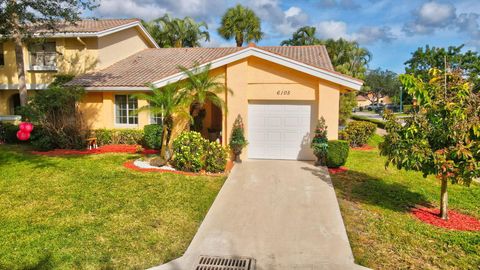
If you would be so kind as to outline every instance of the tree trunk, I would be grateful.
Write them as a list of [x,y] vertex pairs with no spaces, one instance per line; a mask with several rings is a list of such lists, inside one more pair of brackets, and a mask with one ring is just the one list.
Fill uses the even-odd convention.
[[168,157],[167,159],[166,155],[168,144],[167,145],[168,132],[168,128],[166,124],[163,124],[162,139],[161,149],[160,156],[161,157],[165,160],[167,161],[172,157]]
[[448,180],[445,176],[442,176],[441,189],[440,208],[440,217],[445,220],[449,219],[448,218],[447,208],[448,206],[448,194],[447,190]]
[[25,73],[25,66],[23,54],[23,46],[22,37],[19,28],[19,24],[18,15],[15,13],[12,14],[14,28],[13,31],[13,38],[15,45],[15,50],[16,62],[18,77],[18,86],[20,101],[20,106],[25,106],[27,102],[27,91]]
[[235,37],[237,47],[242,47],[243,43],[243,37],[242,37],[239,35],[237,35],[236,38]]

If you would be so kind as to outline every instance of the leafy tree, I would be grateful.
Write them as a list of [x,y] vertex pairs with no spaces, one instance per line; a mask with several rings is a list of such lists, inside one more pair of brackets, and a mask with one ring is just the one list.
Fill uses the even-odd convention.
[[365,82],[359,94],[363,96],[373,103],[378,103],[380,99],[387,96],[389,97],[393,97],[399,94],[401,85],[398,79],[397,74],[391,71],[387,70],[383,70],[379,69],[368,71],[365,77]]
[[158,114],[162,115],[163,122],[163,126],[161,150],[160,157],[167,161],[168,161],[167,150],[169,141],[174,124],[175,115],[189,115],[188,110],[188,100],[180,94],[178,84],[168,84],[160,89],[152,85],[149,86],[153,94],[146,93],[136,94],[135,96],[139,99],[146,100],[149,104],[138,109],[138,111],[148,111],[153,114]]
[[181,84],[182,94],[191,104],[191,115],[194,117],[195,121],[193,126],[201,127],[201,125],[195,125],[203,120],[202,117],[198,118],[197,116],[202,114],[206,103],[210,102],[214,105],[226,111],[226,106],[224,100],[219,97],[218,94],[222,94],[229,90],[221,80],[222,75],[212,76],[210,74],[211,63],[202,68],[197,65],[191,70],[185,67],[181,66],[179,68],[187,77],[185,81]]
[[237,47],[241,47],[245,42],[247,43],[253,41],[257,42],[262,39],[264,34],[261,30],[261,20],[255,13],[252,9],[243,6],[239,4],[234,7],[228,9],[221,19],[221,26],[217,29],[220,36],[228,40],[235,38],[236,43]]
[[441,180],[440,215],[442,219],[448,219],[447,211],[448,199],[447,186],[449,181],[453,183],[462,183],[469,185],[472,179],[480,175],[480,95],[472,91],[472,84],[465,80],[462,70],[445,73],[433,68],[429,73],[430,81],[425,81],[420,77],[409,74],[400,76],[400,80],[404,88],[417,99],[418,107],[406,121],[405,126],[398,122],[393,114],[389,113],[385,116],[387,120],[386,128],[389,133],[385,136],[385,140],[380,146],[381,154],[387,157],[386,165],[393,164],[399,169],[421,171],[424,176],[434,175]]
[[294,31],[292,38],[287,40],[283,40],[280,44],[282,46],[295,46],[316,45],[321,44],[321,40],[319,39],[315,36],[316,32],[316,28],[311,26],[304,26],[300,28],[295,32]]
[[[473,83],[474,91],[480,91],[480,57],[478,53],[469,50],[465,52],[462,52],[464,45],[456,46],[449,46],[448,48],[432,47],[426,44],[425,48],[419,48],[414,52],[409,60],[405,62],[406,67],[405,68],[406,73],[418,76],[425,80],[429,80],[431,77],[429,70],[433,68],[442,69],[448,68],[457,69],[461,69],[463,73],[467,76],[469,81]],[[445,67],[445,56],[447,61],[447,67]]]
[[354,92],[348,92],[346,93],[341,93],[340,95],[339,108],[339,124],[342,125],[346,125],[347,121],[351,117],[353,108],[357,107],[356,93]]
[[172,18],[169,14],[165,14],[164,16],[148,22],[143,22],[143,24],[147,30],[149,32],[160,47],[165,48],[174,47],[178,48],[183,47],[199,47],[202,40],[209,41],[210,37],[207,24],[204,22],[197,22],[190,17],[180,18]]
[[12,39],[15,45],[16,64],[17,68],[20,100],[22,106],[26,105],[27,99],[27,94],[25,72],[25,67],[23,53],[23,48],[25,41],[31,38],[34,33],[38,33],[38,29],[47,30],[41,32],[45,34],[57,31],[61,23],[74,23],[79,20],[83,10],[91,10],[96,7],[94,4],[95,0],[49,0],[35,1],[13,0],[4,0],[0,2],[0,36],[6,39]]

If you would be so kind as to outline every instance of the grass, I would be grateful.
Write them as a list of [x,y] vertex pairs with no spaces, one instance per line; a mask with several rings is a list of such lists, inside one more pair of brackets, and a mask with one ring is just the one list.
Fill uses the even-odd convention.
[[[362,265],[375,269],[478,269],[480,262],[480,232],[460,232],[439,228],[420,222],[409,213],[410,208],[416,205],[424,205],[438,207],[440,184],[434,177],[423,178],[420,173],[414,172],[400,171],[392,167],[385,169],[384,164],[384,158],[379,156],[378,150],[372,151],[351,151],[346,165],[349,169],[347,173],[331,175],[333,181],[356,262]],[[473,183],[470,188],[459,185],[449,185],[449,207],[457,211],[480,218],[480,186]],[[376,147],[382,139],[377,134],[369,143]]]
[[220,177],[189,177],[175,174],[141,173],[126,169],[122,166],[123,162],[137,156],[126,154],[108,154],[85,156],[51,157],[30,155],[25,147],[0,145],[0,269],[142,269],[163,263],[180,256],[187,247],[221,187],[226,178]]

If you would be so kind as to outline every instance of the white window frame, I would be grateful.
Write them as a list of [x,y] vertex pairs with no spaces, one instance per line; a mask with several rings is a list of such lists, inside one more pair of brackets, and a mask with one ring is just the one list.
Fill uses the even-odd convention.
[[[31,44],[28,51],[29,51],[29,60],[30,62],[29,69],[33,71],[56,71],[57,69],[57,61],[56,42],[54,41],[47,41],[49,42],[41,43]],[[46,44],[53,44],[54,51],[53,52],[49,51],[46,51],[44,47],[43,49],[36,51],[35,52],[33,46],[43,46]],[[53,60],[51,65],[45,65],[47,57],[53,57]],[[35,59],[39,58],[37,57],[43,58],[43,62],[39,64],[38,63],[37,64]]]
[[[114,126],[122,128],[122,127],[127,128],[134,128],[139,126],[139,119],[138,115],[136,115],[137,123],[135,124],[130,124],[128,120],[130,116],[129,113],[129,109],[128,100],[131,95],[127,94],[118,94],[114,95],[114,109],[113,107],[114,115]],[[117,108],[116,96],[124,96],[126,97],[127,113],[127,123],[117,123],[117,114],[116,116]],[[134,98],[137,100],[137,110],[138,108],[138,98]]]

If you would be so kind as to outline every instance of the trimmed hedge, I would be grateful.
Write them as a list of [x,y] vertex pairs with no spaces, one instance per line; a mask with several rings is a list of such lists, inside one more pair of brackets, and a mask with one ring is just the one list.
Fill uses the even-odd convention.
[[96,137],[98,145],[121,144],[126,144],[133,145],[137,144],[142,145],[144,144],[144,131],[139,129],[99,129],[91,131],[91,136]]
[[161,146],[162,146],[162,142],[163,126],[158,124],[152,124],[144,126],[144,143],[147,148],[160,150]]
[[344,165],[346,162],[348,157],[349,151],[349,144],[347,141],[341,140],[331,140],[333,141],[328,141],[328,150],[326,163],[328,168],[337,168]]
[[353,116],[352,114],[351,119],[359,121],[364,121],[369,122],[374,124],[378,127],[382,129],[386,129],[385,128],[386,123],[383,121],[378,119],[374,119],[362,116],[354,115]]

